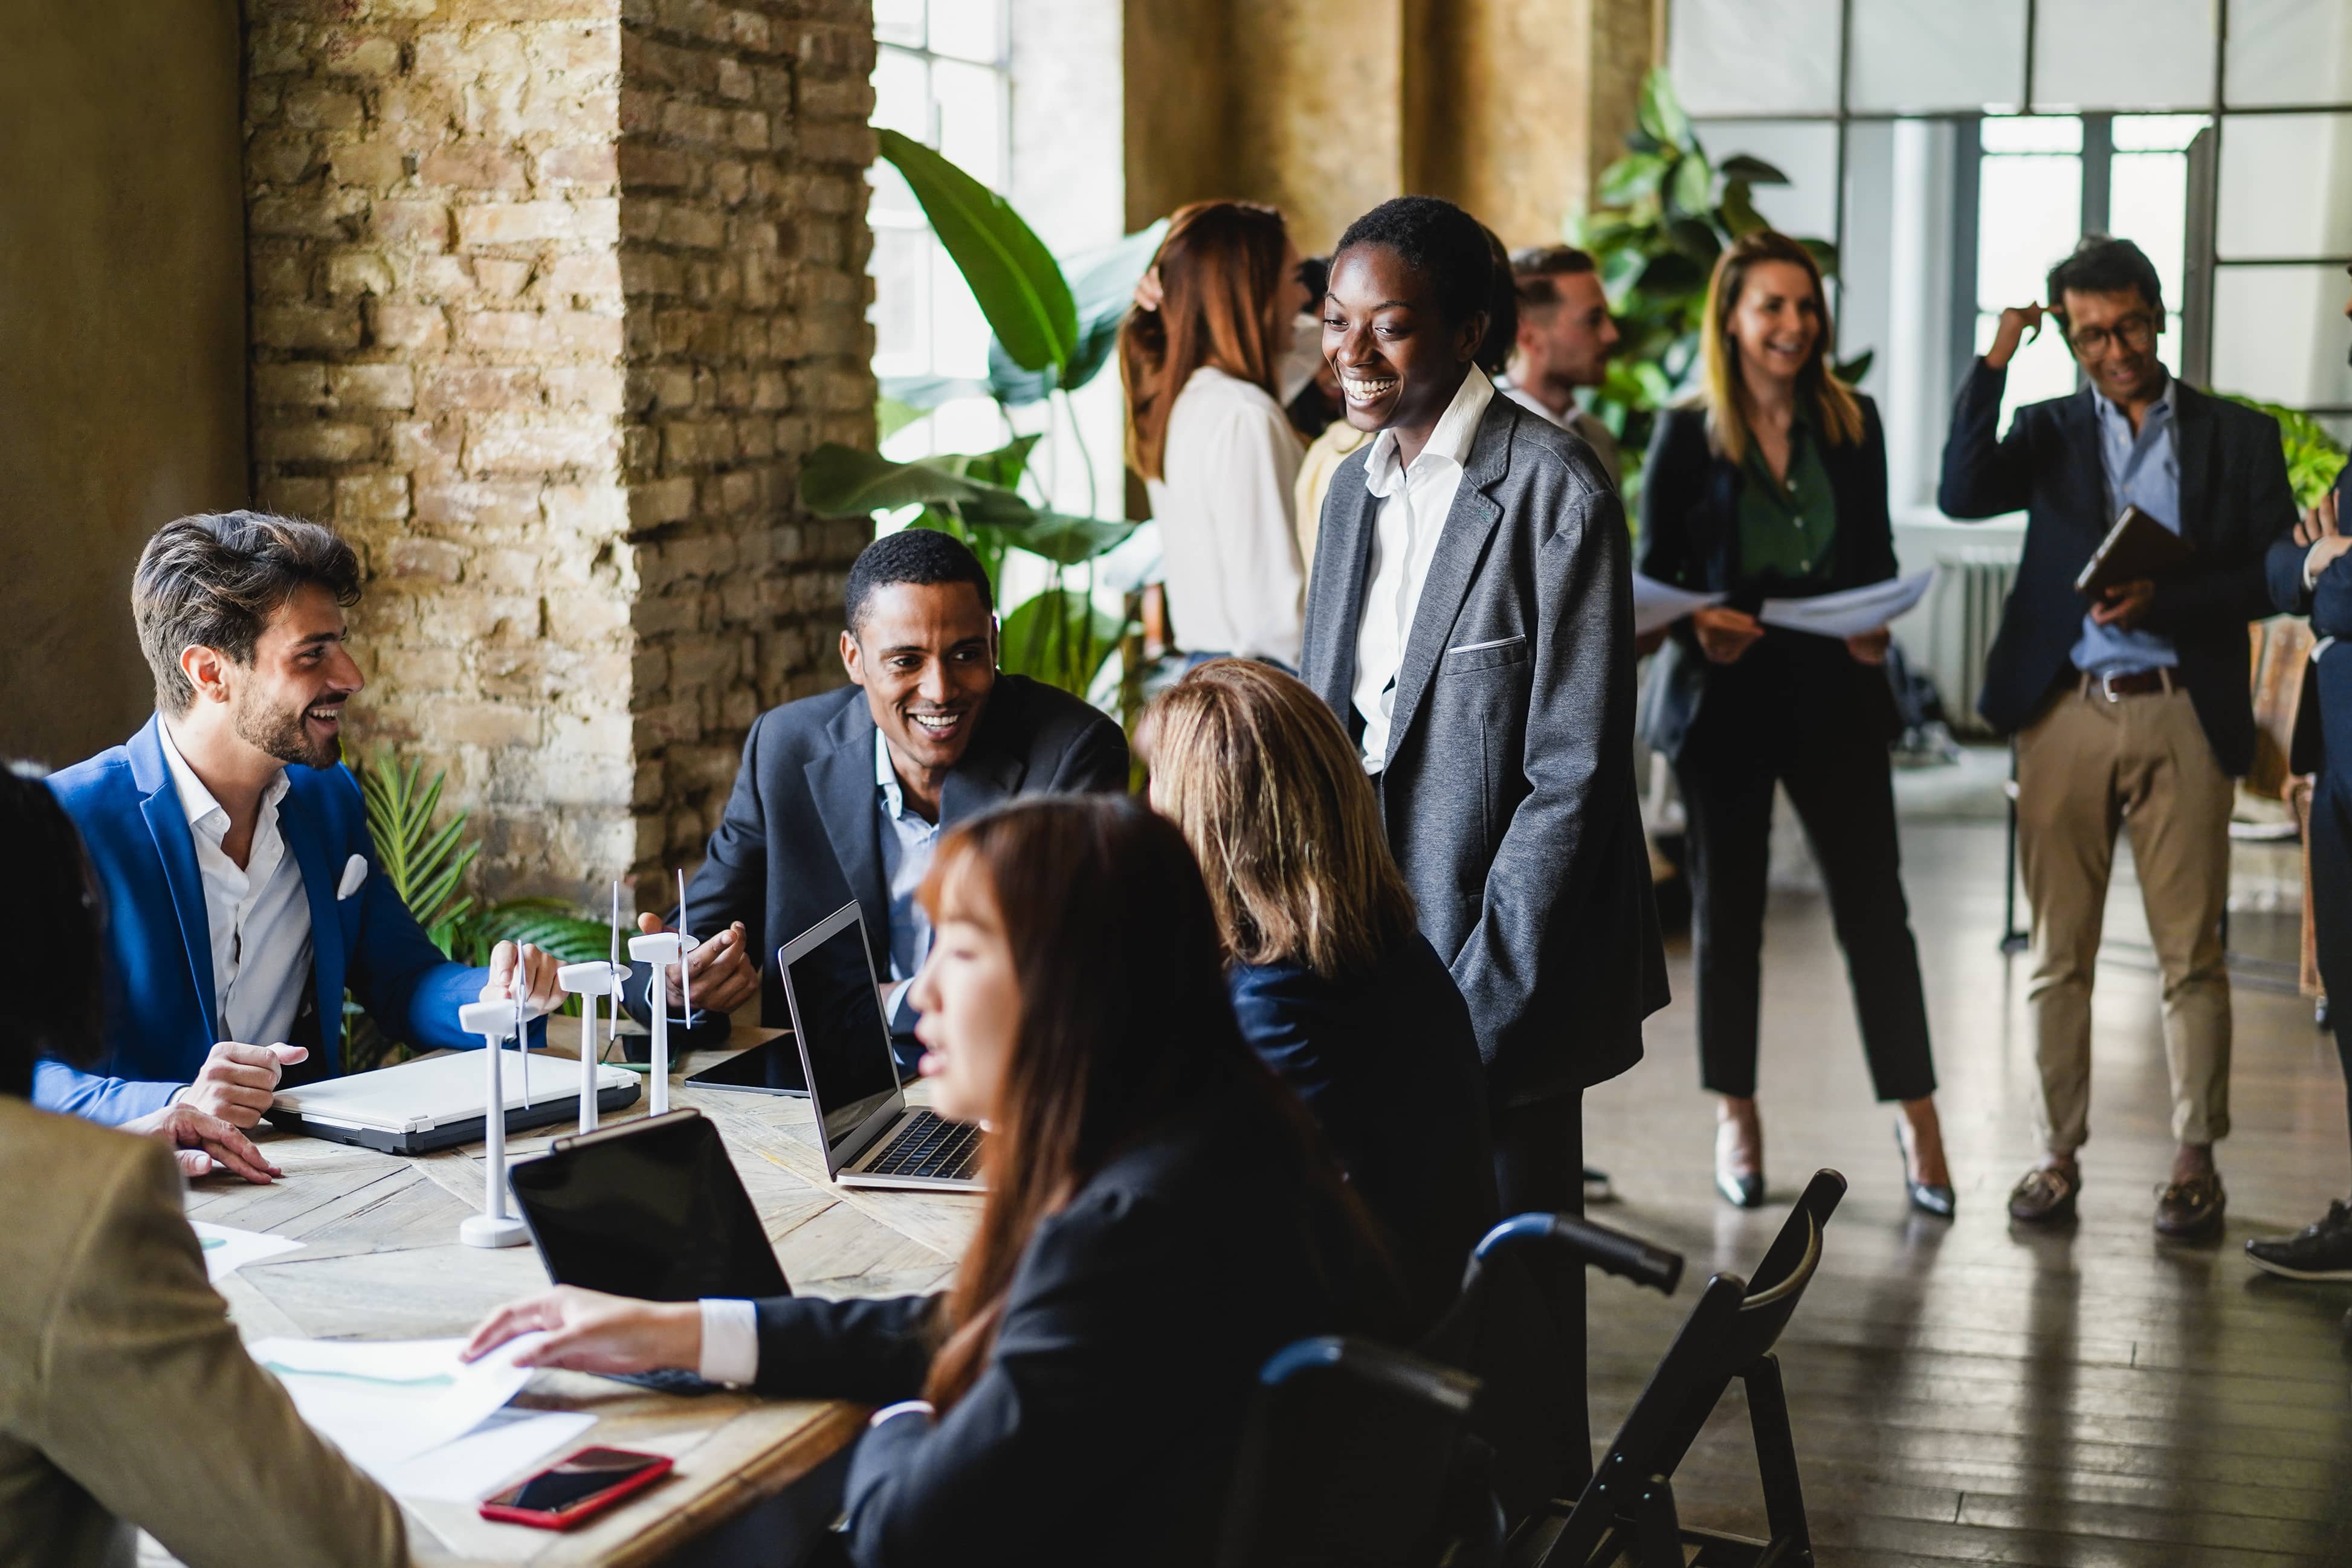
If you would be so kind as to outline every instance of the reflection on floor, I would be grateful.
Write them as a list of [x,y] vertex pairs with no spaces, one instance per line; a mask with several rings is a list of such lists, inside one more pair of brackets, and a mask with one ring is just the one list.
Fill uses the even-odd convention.
[[[1851,1179],[1818,1279],[1780,1347],[1816,1545],[1824,1564],[2244,1565],[2352,1560],[2352,1356],[2338,1332],[2352,1287],[2297,1284],[2257,1274],[2240,1253],[2247,1237],[2299,1228],[2347,1189],[2345,1099],[2333,1050],[2301,998],[2240,984],[2234,998],[2233,1133],[2219,1151],[2231,1200],[2226,1238],[2202,1246],[2162,1242],[2151,1233],[2152,1193],[2171,1152],[2158,999],[2135,888],[2119,873],[2097,989],[2093,1114],[2079,1225],[2048,1235],[2011,1228],[2006,1190],[2036,1153],[2027,1110],[2033,1082],[2023,958],[2000,956],[2002,829],[1949,820],[1906,826],[1906,878],[1924,967],[1960,1214],[1950,1226],[1907,1214],[1889,1111],[1872,1103],[1843,967],[1820,897],[1776,894],[1767,938],[1761,1090],[1770,1204],[1748,1216],[1722,1206],[1711,1188],[1712,1104],[1697,1089],[1687,944],[1671,952],[1676,1002],[1649,1024],[1647,1061],[1587,1097],[1588,1152],[1614,1176],[1620,1200],[1592,1217],[1686,1252],[1686,1284],[1672,1302],[1596,1276],[1591,1302],[1595,1432],[1612,1432],[1710,1270],[1751,1270],[1808,1174],[1827,1164]],[[1763,1518],[1737,1385],[1675,1482],[1685,1521],[1761,1532]],[[2274,959],[2293,956],[2291,919],[2236,916],[2231,948]]]

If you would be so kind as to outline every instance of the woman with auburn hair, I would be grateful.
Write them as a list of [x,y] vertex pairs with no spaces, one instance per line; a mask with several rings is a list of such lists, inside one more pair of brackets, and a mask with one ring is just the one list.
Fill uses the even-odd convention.
[[1421,1322],[1433,1322],[1454,1298],[1471,1249],[1498,1215],[1484,1076],[1469,1012],[1447,968],[1417,928],[1413,903],[1390,852],[1370,783],[1331,710],[1302,682],[1261,664],[1223,659],[1199,666],[1155,701],[1150,802],[1180,828],[1203,869],[1243,1035],[1312,1111],[1367,1206],[1389,1231]]
[[[786,1297],[749,1303],[656,1303],[563,1288],[499,1310],[474,1334],[469,1355],[534,1327],[552,1331],[525,1361],[602,1372],[734,1366],[762,1393],[882,1404],[847,1477],[845,1547],[857,1564],[1210,1561],[1257,1369],[1276,1349],[1311,1333],[1389,1331],[1402,1324],[1401,1290],[1370,1223],[1298,1107],[1244,1044],[1221,974],[1218,929],[1192,854],[1174,827],[1126,799],[1043,796],[971,820],[945,839],[919,895],[935,925],[934,946],[914,983],[932,1109],[946,1118],[984,1124],[985,1207],[951,1288],[942,1296],[858,1301]],[[739,1351],[728,1319],[755,1315],[757,1333]]]
[[1127,462],[1144,481],[1162,540],[1163,570],[1174,636],[1196,659],[1223,654],[1272,659],[1294,667],[1299,658],[1304,575],[1293,527],[1293,489],[1304,450],[1276,397],[1298,319],[1310,305],[1297,251],[1277,209],[1237,201],[1190,204],[1175,213],[1149,277],[1159,288],[1156,306],[1147,287],[1119,330],[1118,359],[1128,407]]
[[1878,1098],[1900,1105],[1896,1129],[1909,1203],[1925,1213],[1949,1218],[1955,1201],[1940,1137],[1925,997],[1902,884],[1887,746],[1900,727],[1883,668],[1890,636],[1885,626],[1843,640],[1762,626],[1752,613],[1764,597],[1800,597],[1861,587],[1895,576],[1884,436],[1874,406],[1832,371],[1821,271],[1803,245],[1762,230],[1739,238],[1717,259],[1706,304],[1699,395],[1659,418],[1643,473],[1638,570],[1657,581],[1729,596],[1674,626],[1651,673],[1644,738],[1673,763],[1686,804],[1702,1083],[1719,1096],[1715,1179],[1726,1200],[1746,1208],[1763,1204],[1762,1138],[1756,1098],[1762,938],[1774,786],[1788,789],[1822,870]]

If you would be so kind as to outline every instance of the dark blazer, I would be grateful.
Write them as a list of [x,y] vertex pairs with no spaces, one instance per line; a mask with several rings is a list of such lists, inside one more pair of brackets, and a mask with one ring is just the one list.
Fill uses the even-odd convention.
[[[2310,663],[2289,760],[2291,772],[2352,777],[2352,655],[2333,647]],[[2278,612],[2308,616],[2312,630],[2321,637],[2342,639],[2352,644],[2352,555],[2340,556],[2321,572],[2310,591],[2303,586],[2303,570],[2307,549],[2288,534],[2273,544],[2264,561],[2273,606]],[[2336,481],[2335,493],[2341,510],[2347,502],[2346,479],[2352,476],[2350,466]]]
[[[740,920],[761,971],[761,1019],[769,1028],[792,1024],[773,956],[778,948],[856,897],[878,975],[887,977],[890,946],[877,800],[874,724],[863,688],[853,685],[772,708],[754,720],[724,816],[687,889],[695,930],[705,935]],[[1021,794],[1127,790],[1129,752],[1118,725],[1077,698],[1023,676],[999,674],[971,744],[942,791],[941,825],[950,826]],[[627,993],[631,1012],[642,1014],[648,967],[639,964]],[[688,1045],[724,1037],[724,1018],[687,1033]],[[892,1019],[900,1033],[911,1028],[910,1017]]]
[[1446,968],[1424,938],[1415,932],[1383,956],[1370,973],[1345,983],[1327,980],[1301,963],[1234,966],[1227,977],[1244,1038],[1311,1111],[1365,1203],[1386,1230],[1408,1286],[1417,1325],[1431,1324],[1457,1296],[1470,1250],[1499,1217],[1483,1072],[1468,1010]]
[[[1498,394],[1485,413],[1430,569],[1400,667],[1388,765],[1377,782],[1390,842],[1416,901],[1422,927],[1466,999],[1498,1104],[1528,1103],[1611,1079],[1641,1059],[1641,1020],[1667,1002],[1665,970],[1633,780],[1634,694],[1629,539],[1621,501],[1589,445]],[[1366,487],[1370,443],[1340,464],[1327,497],[1306,610],[1302,676],[1351,728],[1352,687],[1379,501]]]
[[[1937,505],[1953,518],[1972,521],[2025,509],[2028,523],[2022,560],[1988,664],[1979,711],[1999,732],[2013,732],[2032,721],[2053,690],[2074,674],[2070,651],[2079,637],[2085,603],[2071,586],[2113,524],[2091,390],[2020,408],[2006,436],[1994,437],[2007,373],[1979,360],[1961,386],[1944,456]],[[2218,762],[2234,778],[2251,767],[2254,740],[2247,622],[2271,613],[2264,554],[2296,521],[2277,423],[2272,417],[2179,383],[2174,396],[2182,534],[2198,554],[2190,567],[2158,581],[2144,628],[2172,639],[2179,653],[2178,677],[2188,690]]]
[[[214,1044],[224,1038],[215,989],[208,915],[191,831],[159,739],[160,718],[152,718],[128,742],[51,776],[47,783],[79,831],[106,904],[106,1045],[95,1070],[86,1072],[54,1060],[37,1063],[33,1100],[39,1107],[117,1124],[159,1109],[200,1070]],[[296,1034],[316,1026],[317,1050],[303,1076],[338,1074],[342,1069],[342,999],[348,987],[391,1034],[419,1049],[464,1049],[482,1043],[459,1029],[458,1008],[478,998],[488,971],[452,963],[422,932],[378,862],[357,780],[341,765],[323,769],[290,766],[278,813],[280,834],[301,875],[310,923],[313,985]],[[347,896],[339,896],[352,856],[367,866],[364,880]]]
[[[1109,1162],[1034,1234],[1016,1269],[992,1354],[975,1383],[941,1420],[912,1411],[869,1429],[854,1455],[845,1497],[848,1555],[864,1568],[899,1564],[1202,1563],[1210,1562],[1256,1372],[1271,1353],[1304,1335],[1339,1332],[1394,1333],[1400,1312],[1395,1281],[1371,1237],[1342,1205],[1336,1176],[1308,1180],[1297,1136],[1265,1086],[1233,1081],[1197,1091]],[[760,1301],[760,1390],[775,1395],[835,1396],[880,1404],[919,1396],[936,1342],[937,1297],[830,1301],[791,1296]]]
[[[1885,436],[1874,401],[1863,395],[1864,432],[1858,444],[1822,443],[1819,451],[1836,504],[1836,531],[1826,568],[1799,584],[1750,575],[1741,565],[1738,511],[1747,479],[1744,468],[1711,448],[1704,409],[1673,408],[1659,416],[1643,471],[1637,570],[1653,580],[1697,591],[1728,593],[1744,609],[1769,596],[1840,591],[1889,580],[1897,574],[1888,504]],[[1643,710],[1643,736],[1653,748],[1675,760],[1711,689],[1741,705],[1762,702],[1811,718],[1859,719],[1894,738],[1901,723],[1885,672],[1852,658],[1841,640],[1773,628],[1735,664],[1717,666],[1706,660],[1688,621],[1678,622],[1653,662]]]

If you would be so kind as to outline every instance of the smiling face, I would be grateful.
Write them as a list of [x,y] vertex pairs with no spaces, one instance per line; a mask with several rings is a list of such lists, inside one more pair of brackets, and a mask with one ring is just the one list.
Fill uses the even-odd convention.
[[345,613],[331,591],[316,584],[300,585],[273,615],[257,641],[251,665],[240,665],[212,649],[190,648],[181,660],[200,698],[226,702],[231,727],[238,739],[280,762],[326,769],[340,758],[340,730],[345,703],[364,683],[345,645]]
[[2161,396],[2166,373],[2156,350],[2165,324],[2162,310],[2134,287],[2106,292],[2068,288],[2063,291],[2063,326],[2071,352],[2092,384],[2112,402],[2127,405]]
[[1339,380],[1345,418],[1353,428],[1370,433],[1393,426],[1426,437],[1459,390],[1484,332],[1484,313],[1451,324],[1444,319],[1433,281],[1409,267],[1395,251],[1383,245],[1363,244],[1346,250],[1334,259],[1323,317],[1323,353]]
[[1748,267],[1725,330],[1737,350],[1738,367],[1746,376],[1784,385],[1791,384],[1814,356],[1823,337],[1824,323],[1822,301],[1806,269],[1790,261],[1760,260]]
[[919,1069],[930,1085],[930,1106],[940,1117],[967,1124],[997,1121],[1022,1018],[1022,1000],[1014,956],[993,888],[975,855],[967,854],[948,870],[940,883],[933,945],[910,989],[909,1001],[919,1012],[915,1034],[927,1051]]
[[855,628],[841,634],[841,653],[850,679],[865,690],[874,723],[881,730],[903,783],[920,789],[926,777],[940,779],[961,759],[979,724],[996,675],[994,620],[981,594],[970,582],[884,584],[867,595]]

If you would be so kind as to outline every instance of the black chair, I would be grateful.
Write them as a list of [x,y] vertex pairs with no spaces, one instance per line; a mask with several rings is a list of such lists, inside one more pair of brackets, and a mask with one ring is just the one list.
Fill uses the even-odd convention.
[[1493,1493],[1509,1529],[1556,1500],[1579,1494],[1592,1472],[1589,1429],[1584,1410],[1580,1335],[1565,1340],[1559,1327],[1566,1302],[1581,1302],[1581,1294],[1564,1294],[1558,1283],[1566,1270],[1592,1266],[1672,1295],[1681,1276],[1682,1258],[1615,1231],[1567,1216],[1529,1212],[1503,1221],[1483,1237],[1467,1267],[1461,1296],[1420,1346],[1423,1354],[1475,1375],[1482,1384],[1470,1430],[1493,1451],[1490,1467]]
[[[1605,1568],[1629,1556],[1641,1568],[1788,1568],[1813,1562],[1782,1380],[1773,1349],[1820,1265],[1826,1225],[1846,1190],[1843,1175],[1825,1168],[1816,1173],[1760,1264],[1752,1285],[1733,1275],[1714,1276],[1573,1507],[1531,1521],[1510,1541],[1506,1561],[1518,1568]],[[1770,1536],[1763,1541],[1680,1526],[1670,1481],[1675,1470],[1734,1376],[1745,1384]]]
[[1277,1353],[1263,1368],[1225,1517],[1218,1568],[1469,1568],[1496,1561],[1501,1532],[1475,1461],[1465,1465],[1465,1435],[1478,1384],[1466,1374],[1368,1341],[1327,1336],[1300,1341]]

